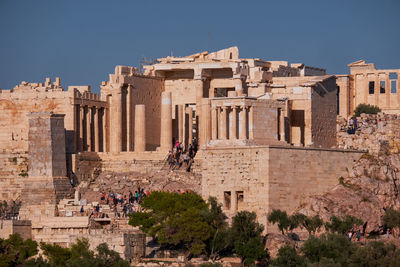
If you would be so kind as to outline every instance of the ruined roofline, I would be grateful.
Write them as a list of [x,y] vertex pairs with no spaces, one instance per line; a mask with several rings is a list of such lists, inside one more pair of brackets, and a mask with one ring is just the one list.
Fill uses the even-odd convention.
[[180,57],[176,57],[170,56],[156,59],[160,63],[174,63],[184,62],[205,61],[218,60],[229,60],[227,61],[235,60],[239,60],[239,50],[237,46],[233,46],[233,47],[226,48],[221,50],[219,50],[212,52],[204,51],[186,56]]

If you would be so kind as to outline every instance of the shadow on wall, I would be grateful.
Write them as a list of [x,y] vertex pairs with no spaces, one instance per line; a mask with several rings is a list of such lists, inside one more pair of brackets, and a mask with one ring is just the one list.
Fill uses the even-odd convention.
[[[101,171],[101,159],[96,152],[81,152],[77,154],[70,154],[71,158],[67,155],[67,163],[69,158],[70,158],[71,162],[70,168],[68,167],[69,172],[74,181],[74,185],[78,184],[83,181],[91,181],[97,178]],[[75,173],[73,170],[75,169]]]

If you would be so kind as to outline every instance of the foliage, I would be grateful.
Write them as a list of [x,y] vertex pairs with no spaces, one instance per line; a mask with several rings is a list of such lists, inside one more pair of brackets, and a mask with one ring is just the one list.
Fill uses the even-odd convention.
[[386,244],[382,242],[373,241],[364,246],[357,246],[355,253],[351,256],[349,260],[351,265],[354,266],[397,266],[400,262],[400,250],[396,248],[395,244]]
[[160,244],[170,245],[176,248],[184,248],[187,252],[187,257],[191,254],[199,254],[204,251],[206,246],[205,242],[210,236],[210,227],[206,220],[204,215],[207,210],[207,205],[203,199],[198,194],[192,193],[187,193],[181,194],[165,192],[153,192],[143,200],[142,207],[146,210],[142,212],[137,212],[131,215],[129,223],[134,226],[139,226],[142,231],[152,236],[157,237]]
[[61,266],[71,267],[94,266],[102,266],[125,267],[129,266],[129,263],[121,258],[118,253],[108,248],[107,244],[103,243],[98,246],[95,253],[89,249],[89,244],[87,239],[79,240],[69,248],[63,248],[57,245],[41,243],[40,246],[48,260],[47,261],[42,258],[34,259],[27,262],[25,266]]
[[382,242],[373,241],[363,245],[353,243],[345,236],[337,234],[326,234],[318,238],[311,236],[306,240],[301,249],[303,255],[299,255],[294,248],[287,246],[282,247],[278,252],[277,258],[271,261],[271,266],[307,266],[325,266],[329,267],[350,266],[399,266],[400,258],[400,250],[393,244],[386,244]]
[[286,231],[287,232],[291,225],[291,221],[290,221],[286,211],[282,211],[278,209],[274,209],[269,215],[268,217],[268,221],[275,224],[276,222],[278,225],[278,227],[282,234],[286,234],[283,232]]
[[299,213],[289,216],[287,215],[286,211],[282,211],[278,209],[274,209],[268,216],[268,221],[272,223],[278,223],[278,227],[283,234],[289,230],[291,231],[300,226],[304,228],[311,234],[315,233],[323,224],[322,219],[317,215],[313,217],[307,217],[306,215]]
[[38,251],[37,246],[38,246],[36,242],[29,239],[24,241],[19,234],[11,234],[8,239],[0,239],[0,266],[16,266],[23,263],[27,258],[31,256],[36,255]]
[[65,264],[67,260],[71,258],[71,252],[69,248],[64,248],[56,244],[52,245],[54,244],[42,243],[44,242],[40,243],[40,247],[43,251],[43,254],[47,257],[50,264],[54,266],[66,266]]
[[395,228],[400,227],[400,211],[395,210],[391,209],[387,209],[385,212],[385,213],[382,218],[382,223],[386,225],[387,227],[391,228]]
[[325,228],[329,231],[333,233],[345,234],[349,231],[350,231],[354,228],[359,226],[363,224],[363,221],[360,219],[350,215],[346,215],[342,218],[334,215],[330,217],[330,222],[326,222],[325,224]]
[[302,248],[302,253],[303,251],[305,257],[312,263],[319,262],[324,258],[331,259],[336,263],[345,264],[349,256],[353,253],[355,249],[355,245],[346,237],[342,235],[334,234],[326,234],[318,238],[312,236],[307,240],[305,242]]
[[317,215],[313,216],[314,217],[309,217],[303,214],[299,213],[296,214],[291,216],[292,217],[292,221],[296,221],[298,225],[299,225],[304,228],[308,231],[309,235],[314,235],[316,231],[317,231],[323,226],[323,222],[321,218]]
[[236,252],[241,258],[243,263],[248,265],[253,264],[255,260],[260,259],[264,259],[267,255],[264,249],[263,239],[261,235],[263,231],[263,226],[256,222],[256,214],[253,212],[244,211],[240,211],[233,219],[231,228],[233,240],[234,248]]
[[206,242],[206,250],[211,259],[214,260],[220,255],[222,251],[227,250],[231,246],[232,242],[230,232],[228,225],[226,221],[227,217],[222,211],[222,206],[217,201],[215,197],[210,197],[208,201],[209,209],[206,210],[204,214],[206,222],[208,223],[211,229],[210,238]]
[[378,106],[376,106],[368,104],[359,104],[355,109],[354,111],[355,117],[359,117],[362,113],[369,114],[376,114],[382,111],[381,110]]
[[288,246],[284,246],[279,249],[278,254],[276,259],[272,260],[271,265],[272,266],[274,266],[279,267],[277,266],[288,267],[305,266],[307,265],[304,257],[297,254],[295,249],[292,247]]

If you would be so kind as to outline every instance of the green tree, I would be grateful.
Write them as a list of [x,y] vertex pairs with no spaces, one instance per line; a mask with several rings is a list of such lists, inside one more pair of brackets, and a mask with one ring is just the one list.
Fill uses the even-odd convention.
[[50,244],[42,242],[40,243],[40,247],[43,251],[43,254],[48,258],[48,262],[53,266],[67,266],[66,263],[71,257],[71,250],[68,248],[64,248],[56,244]]
[[300,225],[304,220],[305,215],[298,213],[290,216],[285,212],[287,211],[282,211],[278,209],[273,209],[273,211],[269,214],[268,219],[268,221],[275,224],[276,224],[277,222],[279,230],[283,233],[282,234],[288,233],[289,230],[292,231]]
[[227,250],[232,246],[230,230],[226,221],[227,217],[222,211],[222,206],[217,201],[215,197],[209,197],[208,204],[209,208],[204,212],[205,219],[211,228],[210,238],[206,242],[207,246],[206,249],[208,254],[213,261],[219,256],[222,251]]
[[368,104],[360,104],[355,108],[354,113],[356,117],[359,117],[362,113],[369,114],[376,114],[382,111],[381,110],[378,106],[376,106]]
[[[94,266],[101,266],[122,267],[128,267],[130,266],[128,261],[123,260],[117,252],[109,249],[107,243],[103,243],[96,247],[97,254],[96,255],[96,265]],[[89,265],[84,265],[87,266]]]
[[21,264],[29,257],[37,254],[38,250],[37,248],[38,246],[36,242],[29,239],[24,241],[19,234],[11,234],[8,239],[0,239],[0,267],[7,266],[16,266]]
[[292,247],[286,245],[286,246],[281,247],[278,251],[278,253],[277,258],[276,258],[271,262],[271,266],[276,267],[292,267],[303,266],[307,266],[306,261],[304,257],[297,254],[296,250]]
[[287,232],[291,225],[291,221],[290,221],[286,211],[282,211],[278,209],[273,209],[273,211],[269,214],[268,219],[268,221],[274,224],[278,223],[278,227],[282,234],[285,234],[285,230]]
[[387,209],[385,212],[385,213],[382,218],[382,223],[388,227],[391,228],[400,228],[400,211],[395,210],[391,209]]
[[309,235],[314,235],[316,231],[317,231],[323,226],[323,222],[321,218],[317,215],[310,217],[300,213],[296,213],[296,214],[291,216],[291,221],[294,221],[299,225],[304,228],[308,231]]
[[27,262],[25,266],[41,266],[46,267],[50,266],[55,267],[64,267],[62,266],[71,267],[94,266],[129,267],[129,262],[122,259],[118,253],[109,249],[107,244],[103,243],[98,246],[95,253],[89,249],[89,243],[87,239],[79,239],[69,248],[63,248],[59,246],[45,243],[41,243],[40,246],[48,260],[47,261],[40,257],[37,259],[33,259]]
[[254,263],[254,261],[258,259],[262,259],[266,258],[267,254],[264,248],[262,233],[264,228],[263,226],[256,222],[256,214],[253,212],[244,211],[240,211],[233,219],[231,229],[233,238],[234,248],[236,252],[242,259],[242,264],[250,265]]
[[346,266],[348,259],[354,252],[356,247],[346,236],[335,234],[325,234],[318,238],[310,235],[309,239],[304,242],[302,249],[305,257],[312,263],[320,263],[324,258],[329,259],[333,259],[334,263],[338,263],[342,266]]
[[329,231],[333,233],[345,234],[349,231],[350,231],[354,228],[359,226],[363,224],[363,221],[360,219],[350,215],[346,215],[343,217],[339,217],[334,215],[330,217],[330,222],[325,222],[325,228]]
[[205,242],[210,236],[210,227],[206,220],[204,215],[207,210],[207,204],[198,194],[190,193],[179,194],[166,192],[153,192],[143,200],[142,207],[146,211],[134,213],[130,218],[129,224],[135,226],[139,226],[142,231],[154,237],[157,237],[160,244],[170,245],[176,248],[182,248],[186,250],[186,257],[199,254],[204,251],[206,246]]
[[354,253],[350,258],[350,264],[353,266],[363,266],[367,267],[372,266],[399,266],[400,260],[400,250],[396,248],[395,244],[386,244],[382,242],[373,241],[364,246],[358,246]]

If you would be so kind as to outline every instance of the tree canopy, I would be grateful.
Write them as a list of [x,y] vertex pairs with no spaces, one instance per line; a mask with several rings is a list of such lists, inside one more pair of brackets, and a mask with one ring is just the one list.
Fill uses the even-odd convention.
[[206,245],[205,241],[209,238],[211,230],[209,225],[204,215],[207,211],[207,203],[198,195],[194,193],[187,193],[181,194],[165,192],[153,192],[143,200],[142,207],[145,211],[133,213],[130,218],[129,224],[139,227],[145,233],[158,238],[159,243],[172,246],[178,249],[183,247],[187,252],[187,256],[192,254],[197,255],[204,251]]
[[233,238],[234,248],[236,252],[241,258],[244,264],[253,264],[255,260],[265,258],[267,255],[264,249],[264,245],[262,235],[264,228],[263,226],[256,222],[256,214],[253,212],[244,211],[240,211],[233,219],[232,224],[232,234]]

